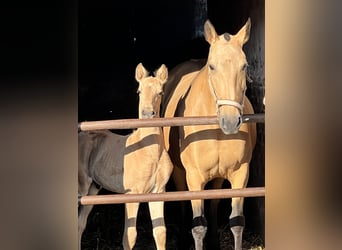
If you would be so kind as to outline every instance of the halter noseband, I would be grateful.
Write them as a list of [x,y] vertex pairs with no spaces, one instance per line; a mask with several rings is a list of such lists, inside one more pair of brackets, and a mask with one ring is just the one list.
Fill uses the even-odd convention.
[[219,107],[225,105],[227,105],[235,107],[240,111],[240,114],[243,114],[243,103],[242,105],[239,103],[233,100],[225,99],[216,99],[216,107],[218,112]]
[[243,114],[244,100],[245,95],[244,93],[242,104],[236,101],[228,99],[218,99],[215,91],[212,85],[209,80],[208,84],[209,82],[210,89],[212,93],[214,96],[216,104],[216,110],[218,114],[219,108],[219,107],[225,105],[232,106],[238,109],[241,115]]

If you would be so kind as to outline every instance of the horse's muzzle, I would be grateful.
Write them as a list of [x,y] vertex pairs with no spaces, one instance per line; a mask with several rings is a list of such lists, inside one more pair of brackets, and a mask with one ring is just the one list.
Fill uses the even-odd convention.
[[141,114],[142,118],[154,118],[156,114],[156,112],[152,109],[143,109]]
[[219,116],[219,125],[221,129],[224,134],[229,135],[238,133],[240,127],[242,123],[242,119],[241,115],[237,115],[235,116]]

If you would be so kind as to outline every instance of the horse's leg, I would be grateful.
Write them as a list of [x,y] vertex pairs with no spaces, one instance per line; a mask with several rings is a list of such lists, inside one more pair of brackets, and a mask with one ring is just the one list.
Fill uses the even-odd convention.
[[[203,248],[203,241],[205,237],[207,230],[207,222],[204,215],[204,200],[191,200],[192,209],[193,213],[192,230],[192,234],[194,241],[196,250],[202,250]],[[198,191],[203,190],[206,183],[202,182],[202,178],[200,175],[197,171],[192,171],[191,173],[187,172],[186,175],[187,182],[189,190],[190,191]]]
[[[176,214],[176,219],[179,227],[180,229],[179,245],[180,249],[188,249],[188,243],[191,238],[190,238],[187,220],[187,210],[189,203],[189,201],[179,201],[180,207],[180,212],[178,217]],[[182,168],[177,167],[179,166],[174,166],[174,169],[172,174],[172,178],[175,185],[177,191],[186,191],[187,189],[186,176],[185,170]]]
[[[78,239],[79,243],[78,246],[79,250],[81,249],[81,245],[82,235],[86,227],[87,223],[87,219],[93,207],[93,205],[79,205],[78,218]],[[93,183],[92,182],[89,188],[88,195],[95,195],[99,192],[100,188],[97,188],[95,184]],[[86,195],[86,193],[80,191],[80,194],[78,195]]]
[[[232,207],[232,211],[229,218],[230,227],[234,237],[235,246],[235,250],[242,250],[242,237],[243,231],[245,224],[245,219],[243,213],[243,209],[244,197],[233,197],[231,203]],[[232,173],[229,179],[232,189],[245,188],[247,184],[249,173],[249,163],[241,164],[240,168]]]
[[123,247],[125,250],[129,249],[133,249],[134,246],[136,241],[137,235],[136,222],[137,224],[137,216],[139,207],[139,203],[126,203],[125,206],[125,222],[123,240]]
[[[160,249],[164,250],[166,247],[166,230],[164,216],[164,201],[159,201],[157,202],[148,202],[152,224],[153,230],[153,235],[157,249],[160,250]],[[152,192],[160,193],[165,192],[165,187],[169,179],[173,169],[173,166],[168,154],[164,149],[163,151],[160,160],[158,164],[158,170],[156,178],[156,184],[155,188]]]
[[[208,241],[210,246],[210,249],[219,249],[218,227],[218,214],[217,216],[219,201],[220,203],[220,199],[213,199],[211,200],[210,201],[210,208],[209,227],[209,237]],[[224,180],[223,178],[217,178],[212,181],[212,185],[211,188],[214,189],[218,189],[222,188],[222,187]]]
[[153,236],[158,250],[164,250],[166,247],[166,230],[164,218],[164,202],[160,201],[156,202],[148,202],[150,214],[152,222],[153,230]]

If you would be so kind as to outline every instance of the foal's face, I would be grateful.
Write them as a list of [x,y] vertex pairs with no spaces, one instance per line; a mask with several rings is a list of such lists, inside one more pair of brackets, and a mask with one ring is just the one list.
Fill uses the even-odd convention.
[[148,118],[159,117],[159,113],[161,101],[161,99],[163,92],[163,86],[167,79],[168,75],[168,71],[164,63],[155,73],[155,77],[149,76],[149,74],[140,62],[136,69],[136,79],[139,83],[138,91],[139,97],[139,118]]
[[161,98],[163,93],[163,85],[159,80],[154,77],[148,77],[141,81],[139,85],[138,91],[139,97],[139,114],[140,118],[148,118],[159,117],[159,111],[161,102]]

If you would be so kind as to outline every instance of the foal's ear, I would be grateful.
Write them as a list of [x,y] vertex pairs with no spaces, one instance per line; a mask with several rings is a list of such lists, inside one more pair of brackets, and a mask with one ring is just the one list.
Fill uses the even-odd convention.
[[210,44],[211,44],[217,40],[218,36],[214,27],[209,20],[207,20],[204,25],[204,34],[206,41]]
[[143,63],[139,63],[136,68],[136,70],[135,77],[138,82],[139,82],[143,79],[147,77],[149,74],[147,70],[146,70],[142,64]]
[[167,81],[168,75],[168,70],[167,68],[163,63],[158,70],[156,70],[155,74],[156,78],[158,78],[161,82],[163,84]]
[[249,17],[247,21],[245,24],[235,36],[237,40],[238,40],[241,45],[241,46],[245,44],[249,39],[250,34],[251,20]]

